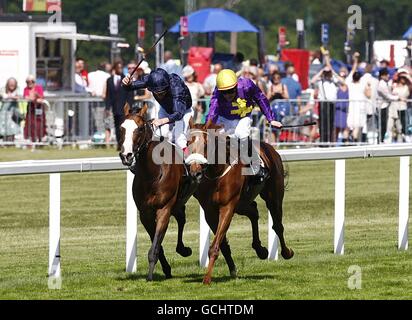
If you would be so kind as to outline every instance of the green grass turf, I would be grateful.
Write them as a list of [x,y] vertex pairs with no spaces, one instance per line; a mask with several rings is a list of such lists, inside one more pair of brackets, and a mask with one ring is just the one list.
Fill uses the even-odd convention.
[[[61,236],[62,290],[49,290],[47,277],[48,255],[48,175],[12,177],[0,177],[0,299],[412,299],[412,251],[401,252],[397,250],[399,159],[347,160],[345,256],[333,255],[334,165],[333,161],[289,163],[290,177],[284,203],[284,224],[287,243],[295,250],[295,256],[292,260],[272,262],[258,260],[251,246],[251,228],[247,218],[235,216],[228,234],[234,259],[238,269],[238,280],[231,279],[222,256],[217,261],[212,286],[201,285],[204,270],[198,265],[198,203],[192,199],[188,203],[185,243],[193,248],[193,255],[188,258],[179,257],[174,251],[177,234],[176,222],[172,220],[164,241],[165,251],[171,265],[174,278],[165,281],[159,264],[155,267],[155,282],[149,283],[145,280],[148,268],[147,257],[149,239],[139,222],[138,229],[138,272],[132,275],[125,273],[125,172],[114,172],[71,174],[62,174],[62,232]],[[38,150],[34,152],[11,149],[0,149],[0,161],[27,159],[71,158],[115,155],[114,151],[105,149],[82,151],[67,149],[62,151]],[[348,268],[352,265],[359,265],[362,271],[362,290],[348,290]],[[267,243],[267,210],[259,199],[261,236],[263,243]]]

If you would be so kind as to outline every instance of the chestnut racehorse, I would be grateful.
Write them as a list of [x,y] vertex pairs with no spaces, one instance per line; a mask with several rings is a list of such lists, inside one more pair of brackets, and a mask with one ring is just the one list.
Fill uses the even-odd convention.
[[[204,210],[206,221],[215,235],[209,250],[209,264],[203,283],[210,284],[214,265],[221,249],[229,268],[231,276],[236,276],[236,267],[231,256],[230,248],[226,238],[226,234],[235,212],[248,215],[251,221],[255,220],[257,233],[258,210],[253,198],[258,195],[253,192],[248,193],[251,176],[242,175],[242,169],[247,166],[240,161],[223,164],[208,164],[206,160],[208,136],[208,129],[220,129],[209,121],[206,125],[191,125],[191,139],[190,144],[192,155],[188,162],[190,166],[190,174],[197,176],[201,173],[203,177],[194,195]],[[279,238],[281,246],[281,254],[284,259],[291,259],[295,253],[286,246],[283,233],[284,229],[282,222],[283,210],[282,206],[284,195],[284,170],[282,161],[280,156],[274,148],[263,142],[260,146],[260,155],[269,171],[269,178],[261,184],[258,190],[273,218],[273,228]],[[257,252],[263,254],[266,249],[262,247],[254,231],[254,242],[253,246]],[[213,154],[217,154],[220,149],[217,142]],[[230,147],[224,142],[227,154]]]
[[154,162],[153,151],[162,142],[153,140],[153,130],[151,122],[145,120],[147,105],[138,111],[132,111],[127,103],[124,108],[125,120],[121,126],[121,137],[120,141],[121,147],[120,157],[124,166],[133,167],[135,174],[133,185],[133,197],[140,214],[140,219],[151,239],[152,245],[148,253],[149,269],[147,280],[152,282],[154,269],[159,259],[166,278],[171,278],[171,268],[166,259],[162,245],[171,215],[175,215],[178,225],[178,242],[176,250],[179,254],[185,257],[189,256],[192,252],[190,248],[184,246],[182,238],[185,221],[184,205],[193,192],[192,188],[184,188],[184,176],[185,168],[182,159],[176,159],[175,146],[166,142],[162,144],[165,148],[162,152],[173,156],[172,162],[159,164]]

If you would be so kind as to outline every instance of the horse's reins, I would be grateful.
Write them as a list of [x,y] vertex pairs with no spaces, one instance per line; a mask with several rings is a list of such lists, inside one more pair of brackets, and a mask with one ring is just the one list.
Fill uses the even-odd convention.
[[[154,119],[147,121],[144,126],[145,130],[145,137],[146,143],[143,144],[138,147],[136,151],[134,151],[133,155],[132,160],[137,159],[138,159],[142,151],[146,149],[152,140],[147,137],[148,131],[147,133],[147,128],[149,125],[153,133],[155,133],[156,129],[154,125],[153,124]],[[170,122],[163,125],[159,126],[160,131],[161,129],[161,127],[165,125],[167,125],[172,123],[174,122]],[[132,166],[128,166],[130,170],[131,167]]]
[[[152,128],[152,133],[153,131],[153,125],[150,120],[150,125],[149,122],[146,122],[144,126],[145,130],[145,140],[147,140],[146,143],[144,143],[138,147],[136,151],[133,152],[132,160],[138,159],[142,151],[147,148],[151,141],[151,139],[147,139],[147,130],[146,128],[149,124]],[[128,166],[129,169],[133,168],[131,167],[133,166]]]

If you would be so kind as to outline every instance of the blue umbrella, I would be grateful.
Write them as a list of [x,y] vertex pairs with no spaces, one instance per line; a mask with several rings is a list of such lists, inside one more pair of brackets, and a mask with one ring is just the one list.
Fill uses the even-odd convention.
[[403,39],[409,39],[410,36],[411,38],[412,34],[412,26],[410,26],[408,30],[407,30],[403,36]]
[[[218,8],[207,8],[191,13],[188,17],[188,24],[189,32],[196,33],[228,32],[253,32],[257,33],[258,29],[256,28],[246,20],[240,16],[230,11]],[[180,32],[180,23],[178,22],[168,31],[176,33]]]

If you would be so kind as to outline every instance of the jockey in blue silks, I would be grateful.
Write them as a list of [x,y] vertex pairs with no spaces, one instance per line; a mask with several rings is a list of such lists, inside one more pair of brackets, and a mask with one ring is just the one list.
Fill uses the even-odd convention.
[[169,74],[161,68],[157,68],[148,75],[144,76],[142,80],[131,81],[130,74],[124,78],[123,83],[127,90],[136,90],[146,88],[151,91],[154,97],[160,106],[158,118],[153,121],[153,125],[158,128],[155,134],[161,136],[160,127],[166,124],[174,124],[172,135],[172,141],[183,150],[187,151],[187,140],[186,136],[189,128],[189,122],[194,113],[190,91],[182,79],[177,75],[173,73]]

